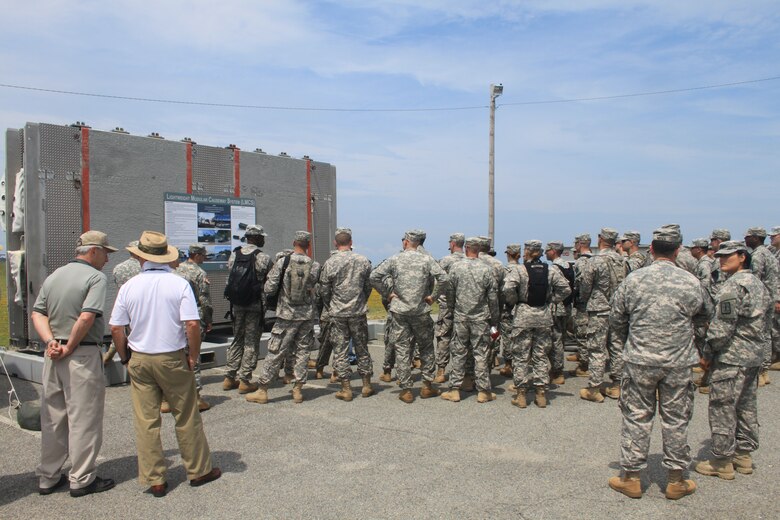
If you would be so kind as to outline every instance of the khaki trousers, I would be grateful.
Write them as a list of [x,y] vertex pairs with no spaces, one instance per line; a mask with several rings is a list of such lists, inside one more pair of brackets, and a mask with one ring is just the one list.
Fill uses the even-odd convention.
[[40,487],[49,488],[58,483],[63,465],[69,457],[72,466],[69,474],[71,490],[88,486],[95,478],[96,460],[102,444],[102,437],[105,389],[101,349],[93,345],[80,345],[72,354],[63,359],[54,361],[46,356],[43,371],[43,392],[41,400],[41,462],[36,471]]
[[194,374],[187,365],[184,350],[160,354],[146,354],[134,352],[128,364],[128,371],[131,382],[131,391],[138,456],[139,482],[143,485],[159,485],[165,483],[166,462],[164,457],[160,435],[161,420],[160,407],[163,397],[169,403],[175,423],[175,430],[183,464],[190,480],[200,477],[212,470],[210,451],[198,409]]

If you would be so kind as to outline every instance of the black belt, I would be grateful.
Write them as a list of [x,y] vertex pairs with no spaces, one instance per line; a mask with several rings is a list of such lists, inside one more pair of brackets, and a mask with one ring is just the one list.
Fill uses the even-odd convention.
[[[101,346],[104,344],[102,343],[86,341],[82,341],[81,340],[80,345],[95,346]],[[56,338],[54,339],[60,343],[62,343],[67,344],[68,340],[69,339],[61,338]]]

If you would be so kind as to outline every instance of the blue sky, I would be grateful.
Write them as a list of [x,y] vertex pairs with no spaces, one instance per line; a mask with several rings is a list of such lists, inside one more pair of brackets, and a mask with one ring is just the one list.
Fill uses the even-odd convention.
[[[78,1],[45,0],[33,2],[5,2],[0,19],[0,83],[131,96],[273,106],[344,108],[430,108],[487,106],[489,83],[504,83],[496,118],[496,246],[532,239],[570,241],[586,230],[595,235],[601,226],[640,230],[645,238],[660,223],[680,222],[686,241],[707,234],[714,227],[729,227],[737,237],[750,225],[780,225],[777,208],[780,167],[780,80],[674,94],[575,103],[516,105],[510,103],[604,96],[701,86],[780,76],[780,11],[775,0],[721,0],[674,2],[615,0],[507,1],[433,0],[307,2],[290,0],[204,2]],[[260,110],[152,104],[0,89],[0,126],[19,128],[27,121],[69,124],[79,119],[102,131],[121,126],[137,135],[156,131],[172,140],[188,136],[200,143],[305,155],[337,165],[339,224],[353,228],[356,248],[376,262],[398,250],[403,230],[417,226],[428,231],[427,249],[442,257],[449,233],[487,234],[488,109],[408,112],[332,112]]]

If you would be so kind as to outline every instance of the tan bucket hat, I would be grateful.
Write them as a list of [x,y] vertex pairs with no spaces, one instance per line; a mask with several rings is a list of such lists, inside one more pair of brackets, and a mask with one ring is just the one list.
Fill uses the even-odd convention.
[[138,246],[125,248],[132,253],[146,260],[163,264],[171,262],[179,258],[179,252],[176,247],[168,245],[167,239],[164,234],[154,231],[144,231],[140,238]]

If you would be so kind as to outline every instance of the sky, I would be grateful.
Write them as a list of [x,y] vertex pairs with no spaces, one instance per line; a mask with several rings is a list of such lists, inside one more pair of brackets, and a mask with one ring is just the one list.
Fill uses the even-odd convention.
[[505,91],[497,101],[495,135],[496,249],[530,239],[571,241],[575,235],[588,231],[595,237],[601,227],[641,231],[644,243],[659,224],[679,222],[686,242],[724,226],[740,239],[748,226],[779,226],[778,191],[780,184],[780,79],[666,94],[577,102],[558,101],[720,85],[780,76],[780,11],[775,0],[708,1],[608,0],[516,1],[452,0],[226,1],[37,0],[5,3],[0,10],[0,84],[127,96],[276,107],[365,109],[369,111],[247,109],[136,102],[0,88],[0,126],[19,129],[27,122],[69,124],[79,120],[103,131],[119,126],[138,136],[155,131],[173,140],[189,136],[199,143],[311,157],[337,166],[338,225],[353,228],[355,249],[376,262],[398,251],[404,230],[419,227],[427,231],[426,248],[438,257],[446,254],[449,233],[488,234],[489,84],[502,83]]

